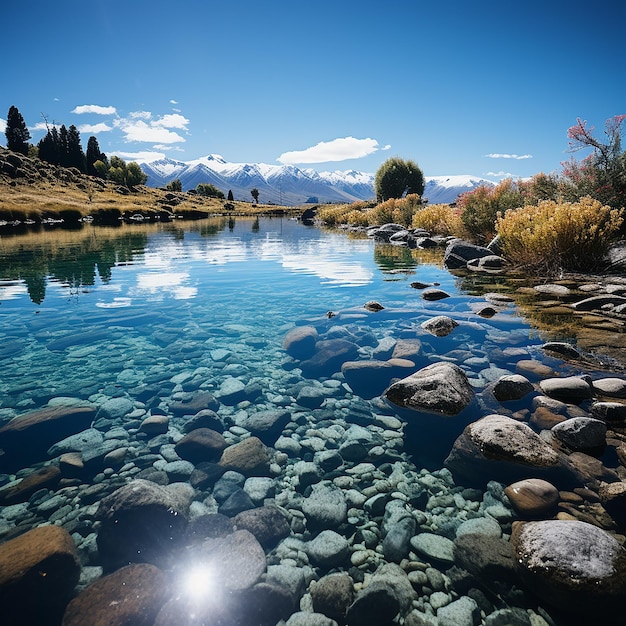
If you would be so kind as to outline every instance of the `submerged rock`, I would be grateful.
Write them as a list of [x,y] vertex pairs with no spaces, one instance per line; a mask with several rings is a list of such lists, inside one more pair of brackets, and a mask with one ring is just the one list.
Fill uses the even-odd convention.
[[152,564],[133,564],[122,568],[111,574],[95,581],[70,602],[63,617],[63,626],[83,626],[87,624],[94,626],[132,624],[138,626],[148,626],[153,624],[156,617],[169,595],[167,579],[164,573]]
[[573,615],[583,615],[592,620],[604,618],[616,623],[615,618],[621,614],[626,597],[626,552],[614,537],[594,525],[579,521],[548,520],[536,522],[514,523],[511,540],[517,559],[519,572],[526,583],[542,600]]
[[36,528],[0,545],[0,601],[2,608],[2,623],[11,626],[30,624],[60,623],[60,618],[75,586],[78,582],[81,568],[74,542],[66,530],[57,526],[51,525]]
[[467,379],[465,372],[457,365],[447,362],[440,362],[426,367],[411,375],[391,385],[385,393],[385,397],[391,402],[399,406],[425,412],[453,416],[459,413],[471,403],[474,398],[474,392]]

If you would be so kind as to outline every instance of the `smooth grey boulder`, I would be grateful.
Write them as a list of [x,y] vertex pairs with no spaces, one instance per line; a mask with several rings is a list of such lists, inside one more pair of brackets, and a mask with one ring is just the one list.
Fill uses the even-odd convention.
[[574,615],[583,615],[595,621],[605,617],[612,621],[618,615],[622,613],[626,595],[626,551],[612,535],[593,525],[577,520],[549,520],[534,522],[514,522],[511,539],[521,577],[531,590],[547,603]]
[[557,439],[565,444],[570,448],[576,450],[583,450],[600,448],[606,445],[606,439],[607,427],[606,423],[600,420],[587,417],[573,417],[557,424],[551,428],[551,432]]
[[391,385],[385,393],[385,397],[394,404],[414,410],[451,416],[457,415],[473,401],[474,393],[465,373],[459,366],[448,362],[439,362],[421,369],[417,372]]
[[347,504],[344,496],[343,491],[330,482],[322,482],[317,484],[313,485],[311,494],[302,501],[302,509],[307,521],[307,525],[312,531],[336,528],[345,521],[347,514]]
[[593,389],[590,381],[587,377],[571,376],[570,377],[554,378],[550,378],[540,381],[539,385],[542,391],[550,397],[574,403],[578,403],[593,396]]
[[525,377],[519,374],[503,375],[495,384],[493,390],[494,395],[498,401],[502,402],[518,400],[522,398],[529,393],[533,391],[534,388],[531,382]]
[[332,530],[324,530],[306,545],[305,549],[312,562],[317,565],[328,569],[342,565],[348,557],[350,552],[350,547],[347,539],[338,533]]
[[467,262],[476,259],[493,255],[493,251],[487,248],[475,245],[467,241],[459,239],[455,239],[448,244],[444,254],[444,266],[449,269],[457,269],[466,268]]
[[538,477],[559,482],[570,481],[574,478],[571,469],[557,452],[527,425],[512,418],[496,414],[492,414],[468,425],[457,439],[444,463],[464,484],[483,485],[497,475],[502,482],[513,482],[525,478]]
[[626,398],[626,380],[614,377],[608,377],[592,381],[592,386],[597,393],[610,397],[617,398]]

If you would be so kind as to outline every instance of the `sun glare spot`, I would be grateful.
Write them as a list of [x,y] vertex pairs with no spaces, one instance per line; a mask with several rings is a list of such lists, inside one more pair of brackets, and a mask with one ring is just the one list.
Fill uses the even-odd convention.
[[207,565],[195,565],[184,575],[182,587],[185,593],[190,597],[197,600],[205,596],[212,588],[214,581],[213,572]]

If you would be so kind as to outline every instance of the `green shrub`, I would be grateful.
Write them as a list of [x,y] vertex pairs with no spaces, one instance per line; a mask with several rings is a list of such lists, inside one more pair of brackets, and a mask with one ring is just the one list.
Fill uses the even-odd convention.
[[613,209],[587,196],[575,203],[546,200],[535,206],[531,205],[508,211],[497,218],[496,228],[501,240],[501,245],[504,256],[514,263],[540,272],[555,273],[562,269],[574,271],[588,271],[602,269],[608,248],[617,236],[623,222],[623,210]]

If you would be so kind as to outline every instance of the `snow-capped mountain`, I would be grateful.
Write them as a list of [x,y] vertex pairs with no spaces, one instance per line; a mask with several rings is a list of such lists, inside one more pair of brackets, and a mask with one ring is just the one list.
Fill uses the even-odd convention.
[[[184,162],[167,158],[139,164],[147,176],[147,185],[160,188],[176,178],[180,179],[183,190],[193,189],[200,183],[210,183],[226,194],[231,190],[236,200],[251,201],[251,189],[256,188],[259,192],[259,201],[264,204],[293,205],[308,203],[343,203],[374,199],[374,175],[353,170],[345,171],[321,172],[311,169],[301,169],[292,165],[275,165],[226,162],[220,155],[213,154],[193,161]],[[431,203],[453,203],[459,194],[473,189],[480,185],[495,185],[492,181],[478,177],[461,175],[426,177],[424,197]]]

